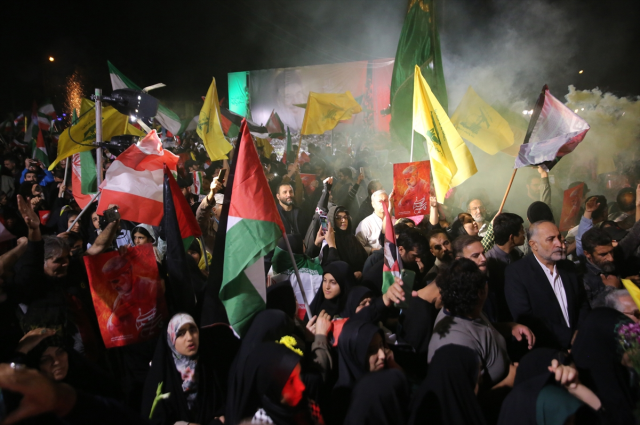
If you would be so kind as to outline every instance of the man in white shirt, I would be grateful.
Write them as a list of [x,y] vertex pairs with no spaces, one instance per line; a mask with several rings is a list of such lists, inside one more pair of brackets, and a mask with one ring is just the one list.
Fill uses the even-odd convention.
[[589,309],[583,284],[576,271],[575,265],[566,259],[566,248],[564,239],[555,224],[549,221],[539,221],[531,225],[528,231],[528,241],[531,253],[520,260],[509,265],[505,272],[505,296],[514,321],[530,327],[536,336],[538,346],[566,349],[570,347],[574,336]]
[[379,239],[382,229],[382,221],[384,217],[384,213],[383,202],[388,202],[388,194],[383,190],[378,190],[371,195],[372,205],[375,211],[371,215],[362,220],[356,229],[356,236],[369,255],[374,250],[382,249]]

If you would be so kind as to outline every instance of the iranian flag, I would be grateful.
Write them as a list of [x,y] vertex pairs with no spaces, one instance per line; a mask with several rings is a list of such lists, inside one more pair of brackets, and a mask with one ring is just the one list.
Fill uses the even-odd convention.
[[389,213],[387,203],[383,201],[383,205],[385,213],[385,233],[384,252],[383,277],[382,292],[385,293],[388,289],[394,283],[395,277],[400,277],[400,273],[402,268],[402,261],[397,248],[395,235],[392,218]]
[[230,172],[223,210],[223,214],[228,211],[222,285],[219,294],[227,313],[230,324],[240,336],[245,334],[255,314],[264,309],[266,305],[266,286],[264,264],[264,256],[275,248],[278,240],[285,233],[283,225],[247,125],[246,120],[242,120],[236,154]]
[[74,198],[79,206],[84,209],[88,203],[90,203],[93,197],[93,194],[97,193],[96,181],[97,182],[96,166],[90,151],[77,153],[72,156],[72,190]]
[[121,219],[158,226],[161,222],[163,215],[163,188],[164,176],[163,167],[166,163],[170,170],[175,170],[179,158],[172,153],[163,149],[162,144],[155,130],[153,130],[135,145],[130,146],[111,164],[100,187],[102,191],[98,207],[99,215],[111,204],[118,205]]
[[[175,135],[180,134],[182,124],[178,115],[161,104],[158,107],[158,111],[155,119],[165,128]],[[109,62],[108,63],[109,70],[113,90],[127,88],[146,91],[147,90],[141,88],[123,74]],[[165,86],[163,85],[155,85],[146,89],[149,89]]]
[[53,106],[50,101],[46,101],[45,104],[38,109],[37,121],[40,129],[48,131],[51,127],[53,121],[57,120],[57,115]]
[[193,194],[200,195],[208,195],[209,191],[204,182],[203,173],[204,172],[198,171],[191,173],[192,175],[193,184],[191,188]]

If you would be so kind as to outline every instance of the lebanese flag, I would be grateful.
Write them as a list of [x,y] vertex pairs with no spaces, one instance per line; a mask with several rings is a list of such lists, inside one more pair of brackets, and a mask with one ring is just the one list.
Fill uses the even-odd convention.
[[393,285],[396,277],[400,277],[400,272],[402,268],[402,260],[399,254],[396,242],[395,233],[391,216],[389,213],[387,203],[383,203],[385,215],[385,233],[384,252],[383,275],[382,293],[386,293],[389,287]]
[[236,157],[230,170],[223,214],[227,213],[222,286],[219,294],[228,316],[230,325],[241,337],[246,332],[254,315],[266,308],[266,284],[264,268],[264,256],[276,247],[277,242],[285,232],[284,228],[245,119],[240,128]]
[[534,109],[525,138],[524,142],[520,147],[519,153],[516,158],[514,169],[529,165],[540,165],[548,171],[564,156],[572,152],[583,139],[590,128],[588,123],[556,98],[550,94],[548,87],[546,84],[542,90]]
[[166,163],[170,170],[175,171],[178,160],[178,156],[162,148],[162,143],[154,129],[135,145],[130,146],[112,163],[100,188],[102,192],[97,210],[100,215],[111,204],[118,205],[121,219],[158,226],[161,222],[163,215],[163,168]]

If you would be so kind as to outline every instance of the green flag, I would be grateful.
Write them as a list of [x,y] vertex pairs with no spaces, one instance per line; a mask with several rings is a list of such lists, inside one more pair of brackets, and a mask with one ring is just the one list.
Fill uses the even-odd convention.
[[292,150],[292,143],[290,131],[288,127],[287,128],[287,141],[285,154],[286,162],[287,164],[295,162],[296,158],[294,158],[294,154]]
[[[422,75],[426,80],[445,112],[448,112],[448,102],[441,57],[440,44],[436,23],[436,14],[434,8],[435,0],[410,0],[408,12],[405,18],[396,54],[390,90],[391,116],[390,130],[393,139],[406,146],[410,150],[412,131],[414,76],[414,70],[416,65],[420,66]],[[414,160],[426,158],[426,151],[424,147],[424,139],[420,134],[415,134],[414,143]]]

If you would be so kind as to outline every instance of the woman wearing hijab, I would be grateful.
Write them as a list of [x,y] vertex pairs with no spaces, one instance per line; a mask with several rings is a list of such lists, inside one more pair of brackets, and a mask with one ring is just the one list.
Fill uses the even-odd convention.
[[473,218],[471,214],[465,212],[458,214],[457,218],[452,225],[449,231],[451,238],[454,239],[460,236],[465,235],[477,236],[479,231],[478,224]]
[[562,425],[567,423],[584,424],[599,423],[595,409],[600,409],[600,402],[593,392],[579,382],[577,370],[570,366],[566,365],[567,359],[563,352],[548,348],[539,348],[528,353],[522,358],[517,371],[513,389],[503,402],[498,422],[499,425],[506,425],[516,423],[526,425]]
[[[327,219],[330,225],[325,236],[319,236],[320,241],[326,240],[321,252],[322,256],[322,266],[324,267],[336,261],[343,261],[349,264],[353,271],[361,273],[365,262],[368,258],[368,254],[362,245],[355,236],[351,217],[347,209],[341,206],[334,206],[328,209]],[[317,237],[316,244],[319,242]]]
[[257,423],[272,423],[276,425],[299,425],[323,423],[317,405],[304,397],[305,385],[301,379],[301,354],[286,346],[270,341],[258,345],[255,350],[246,360],[245,368],[241,372],[239,377],[241,383],[239,395],[235,404],[229,407],[229,414],[225,423],[232,425],[237,425],[243,420],[250,419]]
[[[224,393],[218,382],[212,362],[212,356],[200,351],[200,332],[193,318],[187,314],[179,313],[172,317],[167,327],[166,337],[160,337],[147,378],[143,394],[142,415],[150,418],[150,423],[172,425],[180,421],[202,425],[216,422],[224,413]],[[157,393],[170,395],[154,403]]]
[[466,347],[450,344],[442,347],[437,350],[429,366],[427,377],[414,396],[411,405],[411,411],[408,424],[413,425],[433,423],[447,425],[485,425],[485,420],[476,396],[481,369],[481,360],[473,350]]
[[55,334],[53,329],[38,328],[27,333],[21,340],[17,348],[13,362],[22,363],[39,370],[42,374],[55,381],[66,383],[76,388],[91,394],[118,399],[123,398],[117,383],[103,371],[88,361],[76,351],[70,348],[63,338]]
[[342,423],[348,410],[348,405],[353,387],[358,380],[370,372],[376,372],[386,369],[400,369],[394,359],[393,353],[386,345],[383,331],[377,326],[368,322],[353,319],[346,322],[342,330],[338,344],[339,360],[339,373],[337,382],[332,393],[331,416],[329,423]]
[[242,412],[243,407],[246,403],[244,389],[244,373],[247,368],[249,355],[254,352],[261,343],[269,341],[278,341],[283,337],[294,334],[294,322],[283,311],[272,309],[259,312],[253,320],[246,334],[242,339],[239,350],[229,372],[229,381],[225,414],[225,423],[230,424],[237,424],[243,419]]
[[192,242],[187,251],[190,256],[193,257],[198,266],[199,269],[204,276],[208,276],[208,269],[207,265],[211,265],[212,261],[212,255],[208,252],[203,249],[201,240],[196,238]]
[[407,379],[401,371],[394,369],[381,371],[377,373],[364,376],[355,386],[352,393],[351,402],[343,425],[358,425],[362,424],[373,425],[406,425],[410,397]]
[[611,424],[629,424],[634,423],[634,411],[638,398],[638,378],[634,370],[623,365],[623,357],[616,331],[618,325],[633,323],[627,316],[615,310],[608,308],[599,308],[593,310],[587,317],[581,326],[572,348],[571,353],[580,374],[580,378],[585,385],[595,392],[602,403],[605,415]]
[[131,231],[131,233],[134,245],[137,246],[145,244],[152,244],[154,248],[154,253],[156,257],[156,261],[159,263],[162,263],[162,257],[157,247],[158,242],[158,238],[152,226],[147,224],[140,224]]
[[355,286],[354,281],[355,279],[351,268],[346,262],[340,261],[336,261],[323,268],[323,279],[321,288],[316,294],[310,306],[311,313],[314,317],[324,311],[333,318],[341,313],[344,309],[348,294],[351,287]]

